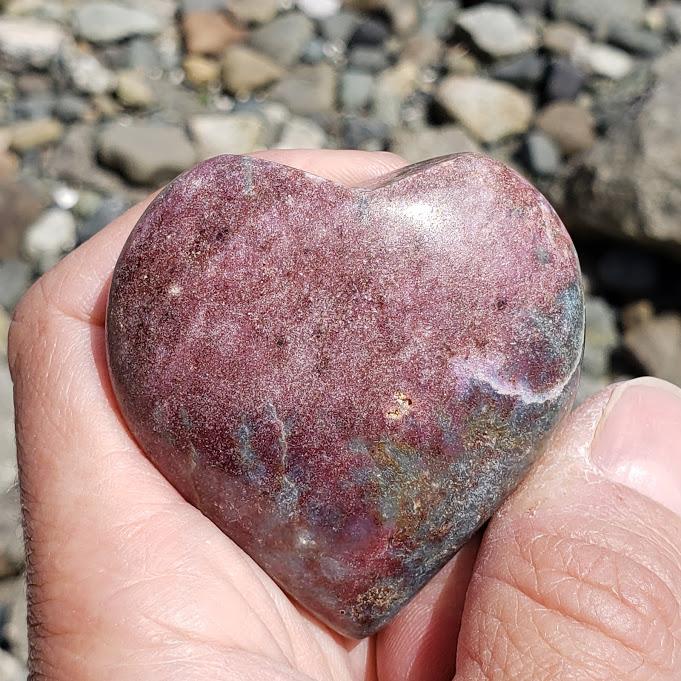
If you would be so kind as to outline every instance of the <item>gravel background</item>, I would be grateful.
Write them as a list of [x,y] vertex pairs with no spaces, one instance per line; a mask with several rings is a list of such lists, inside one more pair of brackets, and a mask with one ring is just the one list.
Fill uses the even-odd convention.
[[587,342],[580,400],[613,380],[649,373],[681,385],[681,50],[681,2],[633,0],[512,0],[492,2],[441,0],[151,0],[103,2],[71,0],[0,0],[0,681],[27,678],[22,538],[18,521],[11,385],[6,362],[6,332],[14,305],[34,279],[145,194],[201,159],[220,153],[244,153],[263,148],[353,148],[395,151],[411,161],[467,150],[482,150],[514,166],[546,192],[570,228],[580,253],[587,292]]

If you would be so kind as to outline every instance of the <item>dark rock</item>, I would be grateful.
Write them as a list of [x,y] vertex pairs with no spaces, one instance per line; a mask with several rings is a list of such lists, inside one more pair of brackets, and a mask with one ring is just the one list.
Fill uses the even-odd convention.
[[354,31],[350,40],[350,45],[354,46],[359,45],[366,45],[375,46],[383,44],[390,36],[390,30],[388,25],[384,22],[380,20],[372,18],[365,18],[357,27]]
[[549,69],[544,91],[545,98],[549,101],[564,100],[574,100],[580,92],[585,82],[585,76],[581,69],[571,60],[567,59],[556,59],[551,64]]
[[490,69],[490,74],[493,78],[506,81],[521,86],[527,86],[531,87],[535,86],[543,81],[545,76],[547,65],[547,59],[543,56],[536,53],[530,53],[511,60],[497,63]]
[[658,271],[655,259],[652,255],[641,251],[610,249],[599,260],[597,266],[597,274],[599,282],[604,289],[631,298],[649,297],[653,294],[658,283]]

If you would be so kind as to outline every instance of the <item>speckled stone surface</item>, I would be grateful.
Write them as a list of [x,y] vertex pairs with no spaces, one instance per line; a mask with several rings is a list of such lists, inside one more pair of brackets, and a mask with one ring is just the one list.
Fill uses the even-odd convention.
[[209,160],[178,178],[153,202],[132,233],[115,269],[108,307],[107,336],[110,375],[124,418],[148,456],[177,489],[245,550],[291,595],[340,633],[359,638],[377,631],[446,563],[520,481],[547,436],[572,403],[578,379],[583,337],[583,299],[576,255],[566,231],[545,199],[513,171],[483,156],[466,154],[413,165],[366,188],[350,189],[288,167],[246,157],[224,156]]

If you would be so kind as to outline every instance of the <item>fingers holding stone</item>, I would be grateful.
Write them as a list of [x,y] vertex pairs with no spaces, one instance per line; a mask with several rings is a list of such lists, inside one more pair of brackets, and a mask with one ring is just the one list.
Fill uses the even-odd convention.
[[681,676],[681,517],[677,516],[681,486],[681,391],[653,379],[639,379],[601,394],[578,409],[553,438],[540,465],[493,519],[483,542],[469,587],[458,649],[456,680],[500,679],[529,680],[544,678],[647,680],[673,681]]

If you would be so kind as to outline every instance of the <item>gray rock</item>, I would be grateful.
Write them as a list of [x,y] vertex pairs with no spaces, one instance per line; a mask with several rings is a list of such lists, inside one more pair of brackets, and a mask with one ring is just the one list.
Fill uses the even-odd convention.
[[12,382],[5,357],[0,360],[0,492],[4,493],[14,485],[17,473],[14,425],[13,394]]
[[450,38],[454,31],[456,21],[460,8],[459,0],[436,0],[426,5],[423,11],[421,25],[421,32],[432,35],[444,40]]
[[343,74],[341,82],[341,92],[340,97],[343,110],[349,113],[355,113],[366,109],[369,105],[375,84],[374,78],[371,74],[359,71],[349,70]]
[[57,100],[53,110],[54,115],[60,120],[65,123],[73,123],[83,119],[90,110],[89,102],[82,97],[69,94],[65,94]]
[[130,202],[125,198],[121,196],[114,196],[103,199],[93,213],[77,227],[78,242],[82,243],[93,236],[126,211],[130,206]]
[[115,74],[109,70],[92,54],[79,49],[69,44],[62,52],[60,60],[66,74],[71,83],[78,91],[86,94],[95,95],[111,92],[115,89],[117,80]]
[[674,313],[667,313],[655,317],[628,330],[624,337],[624,344],[626,348],[647,373],[681,386],[681,315]]
[[681,47],[677,47],[659,59],[654,68],[656,83],[634,107],[622,107],[622,118],[613,122],[604,139],[573,168],[567,183],[567,200],[563,202],[562,213],[573,228],[625,237],[644,243],[653,243],[681,256],[681,122],[678,113],[681,109]]
[[3,605],[3,611],[1,635],[8,646],[10,651],[21,663],[26,664],[28,656],[27,613],[27,607],[25,575],[19,577],[7,579],[0,581],[0,601]]
[[469,152],[480,152],[479,146],[457,125],[444,125],[442,126],[413,129],[403,128],[399,129],[394,132],[391,150],[408,161],[414,163],[440,156]]
[[222,64],[222,78],[225,88],[232,93],[248,93],[267,86],[280,79],[286,73],[278,64],[268,57],[245,45],[233,45],[225,51]]
[[9,108],[14,118],[32,120],[50,118],[53,113],[58,100],[54,95],[48,94],[43,94],[12,102]]
[[376,73],[380,72],[388,68],[389,64],[389,58],[384,49],[380,48],[365,46],[357,46],[349,52],[348,60],[350,66],[358,70]]
[[74,186],[90,188],[102,194],[111,194],[125,191],[125,186],[122,180],[114,173],[106,170],[97,164],[93,150],[96,146],[94,141],[95,131],[91,125],[79,122],[69,127],[62,141],[46,159],[45,168],[45,174],[50,177]]
[[46,68],[56,56],[67,37],[62,27],[55,23],[39,21],[31,18],[17,17],[6,17],[0,17],[0,54],[13,65],[21,67],[27,64],[36,68]]
[[667,30],[672,37],[676,39],[681,38],[681,3],[677,0],[666,4],[664,7],[664,14],[666,21],[666,26]]
[[586,329],[585,336],[585,346],[583,362],[583,373],[600,378],[609,373],[612,352],[619,345],[620,341],[617,328],[615,312],[603,299],[590,296],[587,296],[585,302]]
[[478,77],[450,76],[442,81],[436,93],[437,101],[453,118],[461,122],[472,135],[480,141],[486,143],[495,143],[507,137],[527,131],[533,118],[534,110],[531,98],[511,85]]
[[97,43],[114,42],[135,36],[158,34],[162,28],[161,23],[156,16],[141,9],[133,8],[112,2],[103,1],[87,3],[76,8],[73,19],[74,32],[80,37],[90,42]]
[[328,43],[321,38],[317,38],[312,39],[306,46],[301,58],[301,63],[314,64],[319,63],[327,58],[327,52],[329,48]]
[[314,65],[300,65],[294,69],[278,83],[273,86],[269,92],[271,98],[286,105],[294,113],[305,116],[317,113],[332,112],[335,106],[336,88],[336,74],[334,68],[325,63]]
[[335,15],[325,19],[320,22],[320,26],[322,35],[325,39],[333,43],[347,44],[357,27],[361,21],[361,17],[357,13],[346,11],[342,11]]
[[314,37],[314,23],[302,13],[292,12],[281,16],[252,32],[250,42],[254,48],[270,57],[279,64],[289,66],[297,62],[303,53],[308,43]]
[[9,653],[3,650],[0,650],[0,677],[5,681],[26,681],[28,677],[28,672],[25,666]]
[[221,5],[216,9],[221,9],[226,5],[227,9],[239,20],[245,23],[256,23],[260,24],[270,22],[274,19],[278,12],[280,4],[279,0],[225,0],[221,0]]
[[560,167],[561,159],[561,155],[560,151],[554,142],[546,135],[538,131],[534,131],[527,136],[524,147],[524,153],[527,164],[531,171],[536,175],[549,177],[555,175]]
[[545,97],[548,101],[565,100],[574,100],[583,88],[585,81],[585,74],[571,59],[555,59],[550,66],[545,86],[544,93]]
[[518,14],[509,8],[504,6],[489,4],[482,4],[461,12],[457,19],[457,26],[467,33],[478,48],[493,58],[507,57],[532,50],[538,45],[538,38],[536,32],[521,19]]
[[34,223],[28,228],[24,236],[23,251],[30,262],[34,263],[40,272],[45,272],[56,264],[62,256],[74,248],[77,242],[75,221],[72,214],[68,211],[57,208],[52,208],[47,211]]
[[381,150],[385,148],[390,132],[390,127],[385,123],[379,119],[370,117],[359,117],[351,116],[344,121],[343,134],[343,146],[350,149]]
[[547,67],[547,59],[543,56],[533,52],[513,59],[495,64],[490,71],[490,75],[496,79],[506,81],[522,87],[527,86],[536,86],[544,80]]
[[275,147],[279,149],[323,149],[327,144],[327,136],[323,128],[313,121],[302,117],[293,117],[285,123],[281,135],[279,142]]
[[140,122],[125,126],[114,123],[107,125],[99,136],[97,146],[99,158],[106,166],[121,172],[124,177],[132,183],[144,185],[157,185],[167,182],[196,162],[196,155],[193,147],[182,129],[178,127],[145,123]]
[[193,117],[188,124],[190,133],[197,145],[199,158],[204,159],[223,154],[242,154],[249,153],[263,146],[266,135],[265,121],[262,117],[254,113],[244,112],[238,112],[231,114],[207,114]]
[[154,74],[159,72],[163,67],[161,56],[157,48],[151,40],[143,38],[135,38],[130,40],[127,49],[126,67],[131,69],[140,70],[147,74]]
[[604,30],[614,23],[619,22],[637,23],[642,19],[646,6],[645,0],[551,0],[550,5],[553,15],[559,19],[564,19],[582,24],[594,30]]
[[0,307],[11,311],[29,286],[31,281],[31,269],[27,263],[21,260],[15,259],[0,261]]
[[20,572],[24,565],[24,548],[20,514],[19,490],[14,478],[16,474],[15,458],[13,454],[10,465],[13,476],[8,487],[0,491],[0,578],[5,578],[16,575]]
[[616,22],[609,27],[607,35],[608,41],[621,48],[627,51],[645,56],[653,56],[657,55],[663,51],[665,47],[665,43],[663,37],[658,33],[635,26],[629,23]]

